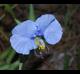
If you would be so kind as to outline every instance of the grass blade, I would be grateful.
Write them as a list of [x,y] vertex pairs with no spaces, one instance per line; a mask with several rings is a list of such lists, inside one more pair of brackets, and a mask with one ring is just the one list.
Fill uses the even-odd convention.
[[64,60],[64,70],[68,70],[69,68],[69,57],[65,51]]
[[14,70],[19,67],[19,63],[21,62],[17,61],[12,64],[0,64],[0,70]]

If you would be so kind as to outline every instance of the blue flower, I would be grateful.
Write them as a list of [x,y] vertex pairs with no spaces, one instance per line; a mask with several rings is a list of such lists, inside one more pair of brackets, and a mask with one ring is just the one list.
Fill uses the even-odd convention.
[[36,22],[29,20],[25,21],[16,26],[12,31],[12,36],[10,38],[11,45],[16,52],[18,53],[25,54],[29,54],[30,50],[38,48],[38,47],[35,43],[35,37],[39,36],[43,36],[47,43],[53,45],[57,43],[61,40],[62,34],[63,34],[61,25],[60,24],[55,17],[56,16],[54,16],[50,14],[46,14],[41,16],[35,21]]

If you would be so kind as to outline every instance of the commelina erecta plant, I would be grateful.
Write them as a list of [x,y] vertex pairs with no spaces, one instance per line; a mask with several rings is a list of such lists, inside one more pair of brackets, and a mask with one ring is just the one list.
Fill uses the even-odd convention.
[[[28,55],[30,52],[30,50],[34,49],[34,50],[38,48],[38,42],[36,42],[36,39],[38,39],[38,37],[44,37],[44,40],[49,44],[54,45],[60,41],[62,37],[63,31],[63,30],[60,24],[57,19],[56,19],[54,15],[50,14],[43,14],[45,15],[41,15],[39,18],[38,17],[36,21],[28,20],[25,21],[20,23],[20,24],[15,27],[14,28],[12,31],[12,36],[10,37],[10,41],[11,45],[16,52],[24,55]],[[44,44],[43,46],[40,47],[44,48]]]

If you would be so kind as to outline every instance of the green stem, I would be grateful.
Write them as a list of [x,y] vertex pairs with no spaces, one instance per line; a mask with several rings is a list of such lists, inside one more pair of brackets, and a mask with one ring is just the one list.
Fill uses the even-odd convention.
[[30,4],[29,7],[29,19],[34,21],[35,19],[34,9],[33,4]]
[[22,70],[23,63],[20,63],[19,66],[19,70]]

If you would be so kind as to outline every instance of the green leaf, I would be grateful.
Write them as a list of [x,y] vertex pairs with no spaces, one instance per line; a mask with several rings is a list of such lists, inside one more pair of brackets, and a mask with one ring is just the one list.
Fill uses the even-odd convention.
[[4,60],[7,56],[10,51],[11,50],[8,50],[4,51],[4,52],[0,54],[0,60]]
[[20,61],[17,61],[12,64],[10,66],[8,70],[14,70],[19,68]]
[[4,4],[5,6],[5,10],[9,12],[13,11],[12,10],[11,6],[8,4]]
[[0,61],[7,63],[10,63],[12,60],[15,54],[15,52],[10,46],[6,51],[1,54],[0,55]]
[[0,70],[13,70],[18,69],[20,63],[21,62],[17,61],[11,64],[0,64]]
[[10,50],[7,56],[6,62],[9,63],[10,63],[15,55],[15,51],[11,48],[8,50]]

